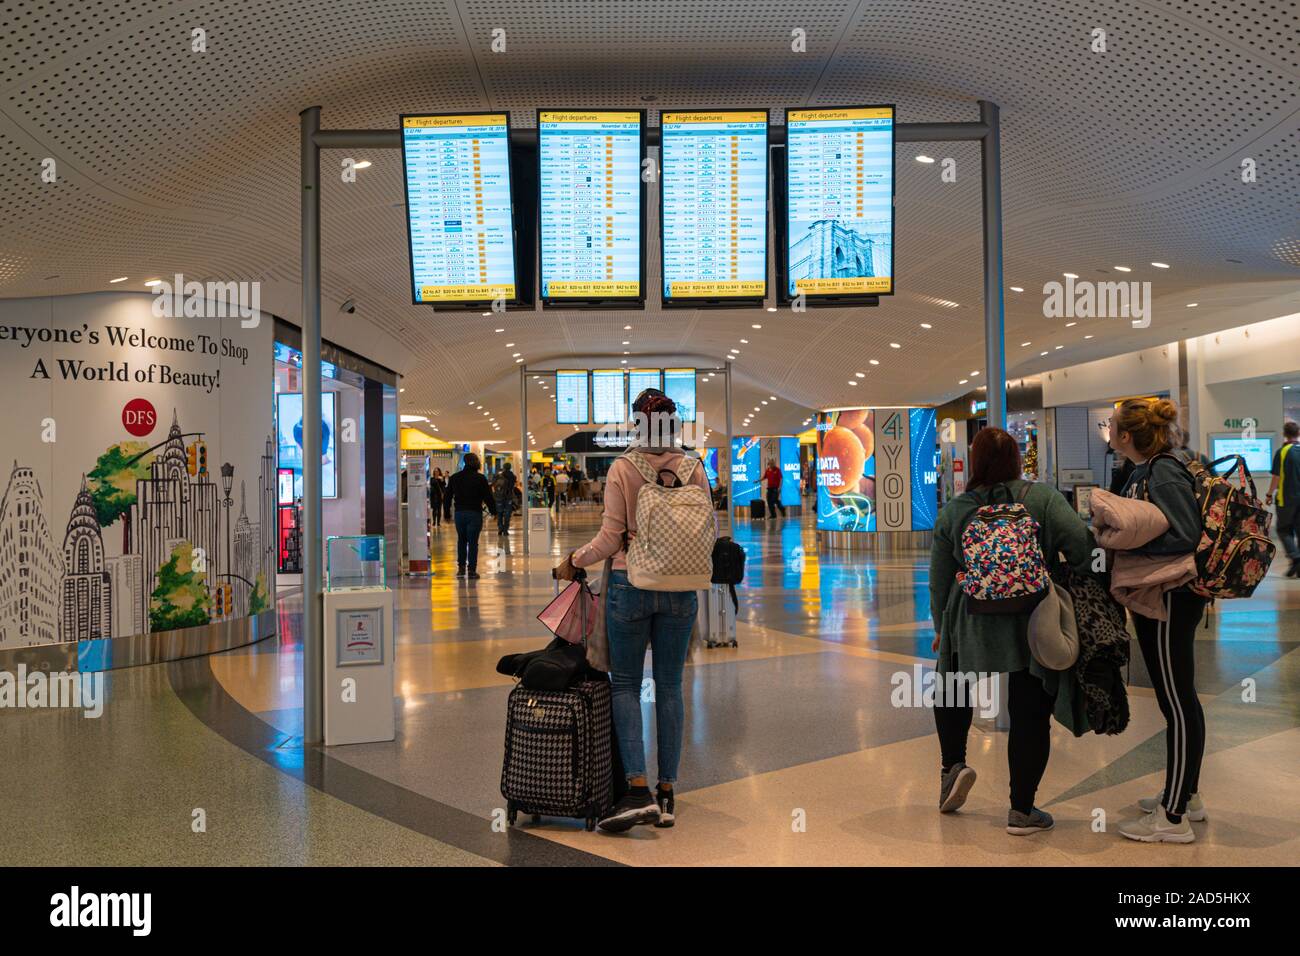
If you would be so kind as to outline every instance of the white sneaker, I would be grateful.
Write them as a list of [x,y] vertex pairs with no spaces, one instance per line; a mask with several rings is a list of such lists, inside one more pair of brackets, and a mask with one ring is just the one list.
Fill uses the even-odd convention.
[[[1186,818],[1193,822],[1205,822],[1208,818],[1204,806],[1199,794],[1195,793],[1190,795],[1186,809]],[[1138,799],[1137,804],[1144,813],[1152,813],[1157,807],[1162,806],[1164,797],[1163,790],[1154,797]]]
[[1135,821],[1121,825],[1118,829],[1122,836],[1139,842],[1152,843],[1164,842],[1186,844],[1195,842],[1196,836],[1186,815],[1176,824],[1170,821],[1163,807],[1158,806],[1154,811]]

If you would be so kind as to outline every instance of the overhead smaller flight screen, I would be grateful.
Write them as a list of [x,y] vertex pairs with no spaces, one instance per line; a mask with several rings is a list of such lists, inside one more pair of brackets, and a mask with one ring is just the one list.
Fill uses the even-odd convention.
[[766,294],[767,260],[767,111],[666,112],[661,115],[663,300],[763,298]]
[[556,374],[556,421],[561,424],[589,424],[588,375],[587,370],[558,370]]
[[626,393],[626,375],[623,369],[598,369],[592,371],[593,419],[596,424],[611,424],[624,423],[628,421]]
[[629,401],[633,401],[646,388],[662,389],[660,369],[631,369],[628,373],[628,389]]
[[413,303],[467,304],[516,299],[516,267],[512,211],[508,113],[402,116],[403,158]]
[[678,417],[684,422],[696,422],[696,370],[692,368],[664,369],[664,392],[676,404]]

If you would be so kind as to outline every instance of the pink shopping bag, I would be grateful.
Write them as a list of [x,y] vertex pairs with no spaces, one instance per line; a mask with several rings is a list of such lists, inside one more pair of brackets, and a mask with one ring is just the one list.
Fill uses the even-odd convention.
[[585,581],[572,581],[536,616],[540,621],[557,636],[571,643],[582,643],[591,633],[595,622],[596,608],[596,599]]

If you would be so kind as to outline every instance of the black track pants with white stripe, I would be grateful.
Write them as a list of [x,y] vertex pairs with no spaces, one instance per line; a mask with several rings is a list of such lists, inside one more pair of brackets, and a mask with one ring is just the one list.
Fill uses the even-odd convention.
[[1189,796],[1199,790],[1199,776],[1205,744],[1205,723],[1203,711],[1195,690],[1193,644],[1196,630],[1203,616],[1207,600],[1188,592],[1166,592],[1164,598],[1168,621],[1159,621],[1134,613],[1133,618],[1140,648],[1153,685],[1159,707],[1166,720],[1167,765],[1164,792],[1164,807],[1170,813],[1180,815],[1185,812]]

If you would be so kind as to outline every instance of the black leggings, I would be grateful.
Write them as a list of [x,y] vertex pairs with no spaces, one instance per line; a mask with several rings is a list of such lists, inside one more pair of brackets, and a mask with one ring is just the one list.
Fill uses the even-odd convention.
[[1167,722],[1166,739],[1167,761],[1164,794],[1164,808],[1172,815],[1184,814],[1190,794],[1199,790],[1199,775],[1205,746],[1205,718],[1195,689],[1193,648],[1196,629],[1202,619],[1207,600],[1189,592],[1166,592],[1164,598],[1168,621],[1159,621],[1134,613],[1133,620],[1143,658],[1152,682],[1159,707]]
[[[1009,698],[1007,704],[1010,721],[1008,748],[1011,809],[1028,814],[1033,808],[1036,791],[1046,768],[1050,752],[1050,721],[1055,699],[1044,690],[1042,682],[1027,670],[1009,673]],[[936,696],[934,711],[944,768],[965,762],[967,739],[973,716],[973,708],[969,706],[940,706],[945,699],[942,689]]]

